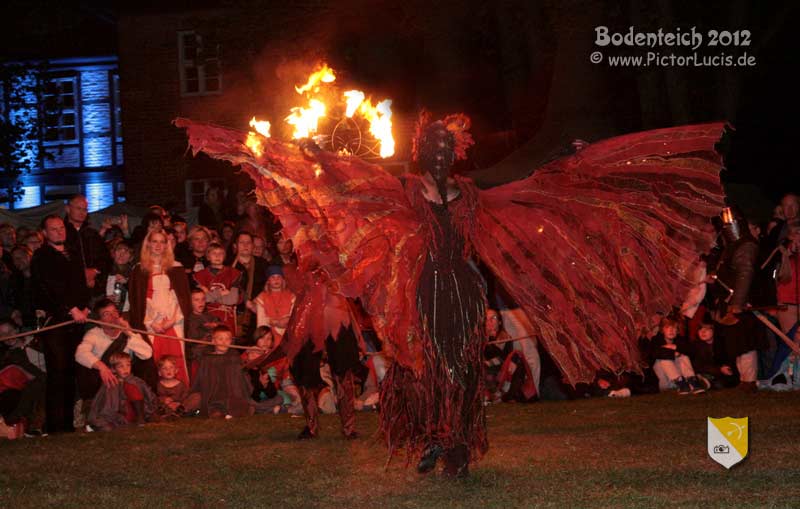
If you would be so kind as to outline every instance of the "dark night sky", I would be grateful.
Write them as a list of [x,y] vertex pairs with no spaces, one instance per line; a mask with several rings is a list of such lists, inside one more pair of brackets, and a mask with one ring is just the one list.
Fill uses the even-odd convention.
[[[407,2],[345,0],[337,2],[284,1],[278,9],[304,21],[299,29],[318,33],[316,56],[325,58],[355,82],[394,98],[395,110],[409,116],[424,105],[435,112],[464,111],[472,116],[479,144],[471,162],[475,169],[490,167],[520,147],[533,162],[540,161],[571,138],[596,139],[637,130],[713,120],[730,120],[738,129],[728,155],[728,181],[756,185],[769,200],[792,188],[798,191],[798,173],[794,153],[797,111],[796,86],[790,76],[798,67],[800,45],[792,24],[798,17],[797,2],[699,2],[695,4],[654,1],[599,2],[510,0],[499,2],[473,1]],[[116,42],[114,19],[122,12],[156,12],[160,9],[177,10],[213,5],[259,13],[276,7],[274,2],[244,1],[155,3],[123,1],[123,11],[98,2],[59,3],[11,0],[2,6],[4,24],[0,41],[6,58],[115,52]],[[757,58],[756,67],[623,69],[591,64],[588,56],[593,50],[593,28],[599,24],[624,32],[631,24],[642,30],[687,28],[751,31],[752,44],[745,50]],[[647,50],[607,50],[607,54],[636,54]],[[721,50],[704,47],[696,51],[702,56]],[[739,55],[746,48],[724,48],[730,54]],[[225,48],[228,56],[237,48]]]

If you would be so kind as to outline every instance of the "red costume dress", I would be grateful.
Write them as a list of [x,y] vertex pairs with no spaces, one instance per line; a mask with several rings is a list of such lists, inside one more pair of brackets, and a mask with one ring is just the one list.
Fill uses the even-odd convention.
[[[139,265],[135,266],[131,275],[129,297],[131,309],[130,314],[130,322],[133,329],[145,329],[152,333],[154,332],[153,325],[165,318],[174,321],[173,326],[161,335],[151,335],[150,339],[153,349],[153,361],[157,362],[163,355],[175,355],[179,360],[177,377],[188,386],[189,380],[184,353],[184,345],[182,341],[169,339],[162,336],[184,337],[184,318],[191,314],[191,308],[188,279],[182,265],[177,264],[163,272],[152,274],[146,271]],[[146,380],[154,388],[158,381],[156,377]]]
[[[269,326],[269,321],[282,319],[290,317],[296,300],[295,294],[285,289],[276,292],[267,290],[262,292],[256,297],[255,302],[257,306],[257,326]],[[286,330],[286,327],[270,326],[276,343],[280,342]]]
[[[225,266],[220,269],[209,267],[194,273],[193,277],[196,283],[210,290],[206,295],[208,312],[217,318],[232,331],[236,331],[236,306],[240,303],[242,275],[240,271],[234,268]],[[221,291],[227,291],[227,295],[221,295]]]
[[300,391],[307,426],[298,438],[314,438],[318,433],[318,400],[320,392],[326,385],[320,374],[321,361],[325,355],[331,370],[343,435],[350,440],[359,436],[355,429],[355,374],[360,368],[359,350],[363,349],[363,339],[349,302],[343,297],[331,291],[324,275],[309,270],[305,278],[305,286],[292,317],[284,345],[291,374]]
[[424,199],[421,178],[411,175],[402,182],[375,164],[265,138],[258,155],[246,146],[247,133],[180,119],[175,124],[187,128],[192,150],[239,165],[254,179],[259,202],[269,207],[293,241],[301,270],[318,264],[345,297],[360,298],[394,363],[382,386],[382,427],[391,450],[403,446],[418,450],[434,442],[468,448],[470,461],[486,450],[485,420],[480,401],[481,352],[483,308],[479,279],[468,260],[474,254],[487,265],[529,317],[540,340],[570,383],[591,382],[598,370],[641,370],[636,338],[641,326],[654,312],[668,310],[692,285],[687,269],[715,240],[709,218],[718,213],[723,199],[719,178],[720,160],[713,148],[723,131],[722,124],[697,125],[631,134],[592,144],[573,155],[551,162],[526,179],[480,192],[469,179],[455,178],[459,194],[445,209]]

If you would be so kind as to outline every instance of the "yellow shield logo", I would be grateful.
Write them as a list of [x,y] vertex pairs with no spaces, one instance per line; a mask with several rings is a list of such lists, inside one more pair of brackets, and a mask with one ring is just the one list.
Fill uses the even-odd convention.
[[727,417],[718,419],[708,417],[708,454],[712,459],[729,469],[744,459],[748,452],[748,417],[738,418]]

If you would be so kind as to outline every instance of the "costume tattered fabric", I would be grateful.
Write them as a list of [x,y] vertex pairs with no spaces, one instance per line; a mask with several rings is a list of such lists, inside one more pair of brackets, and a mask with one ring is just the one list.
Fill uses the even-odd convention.
[[[468,436],[451,438],[468,442],[473,460],[486,448],[484,416],[472,380],[480,379],[483,300],[474,292],[479,282],[467,259],[474,254],[489,267],[530,318],[540,340],[571,383],[591,381],[600,368],[615,371],[640,369],[636,341],[639,327],[652,312],[668,309],[690,287],[689,268],[715,238],[707,218],[718,213],[723,197],[718,177],[720,160],[713,148],[724,127],[717,123],[644,132],[601,141],[537,170],[530,178],[480,192],[469,179],[455,178],[460,194],[446,208],[422,197],[422,179],[414,175],[398,179],[373,163],[265,138],[256,152],[245,146],[246,133],[179,118],[175,124],[187,129],[192,149],[241,166],[254,180],[259,201],[273,212],[294,242],[301,269],[319,265],[344,296],[361,299],[397,368],[387,375],[389,399],[383,398],[382,421],[390,447],[427,447],[451,416]],[[444,320],[450,320],[449,340],[435,341]],[[454,283],[436,278],[441,273],[458,274]],[[445,388],[419,380],[448,381]],[[451,299],[446,309],[439,308],[440,299]],[[434,399],[442,403],[434,409],[430,405]],[[435,366],[429,353],[436,352]],[[468,296],[458,293],[468,287]]]
[[243,370],[240,354],[233,349],[221,354],[210,352],[204,354],[200,359],[198,371],[191,388],[191,393],[200,393],[200,415],[207,416],[217,413],[230,415],[234,417],[253,415],[253,403],[250,398],[252,387],[248,378]]

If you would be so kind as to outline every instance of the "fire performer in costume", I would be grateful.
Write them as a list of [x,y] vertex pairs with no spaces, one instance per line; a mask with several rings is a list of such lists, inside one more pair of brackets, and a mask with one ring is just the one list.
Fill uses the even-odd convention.
[[401,447],[423,456],[418,469],[428,471],[443,454],[447,473],[466,475],[468,463],[477,460],[487,449],[485,418],[480,404],[482,321],[485,307],[481,280],[469,259],[475,255],[485,263],[529,317],[542,343],[570,383],[591,382],[598,370],[640,370],[636,337],[639,325],[656,311],[668,309],[693,283],[687,272],[697,257],[715,238],[708,220],[723,204],[718,175],[720,161],[713,148],[723,129],[721,123],[639,132],[589,145],[573,155],[549,163],[525,179],[480,192],[470,179],[447,175],[453,163],[472,144],[467,116],[453,115],[434,123],[424,115],[419,122],[415,153],[421,174],[398,178],[363,160],[322,151],[309,144],[292,144],[264,138],[254,145],[246,133],[178,118],[176,125],[187,128],[192,149],[241,166],[254,180],[259,201],[270,208],[294,242],[301,269],[317,264],[344,297],[361,299],[393,364],[382,386],[381,427],[391,452]]

